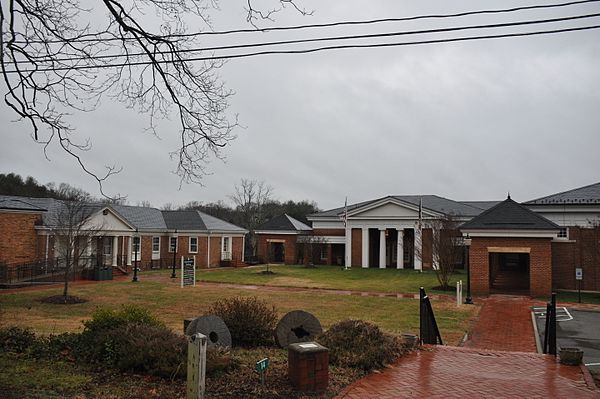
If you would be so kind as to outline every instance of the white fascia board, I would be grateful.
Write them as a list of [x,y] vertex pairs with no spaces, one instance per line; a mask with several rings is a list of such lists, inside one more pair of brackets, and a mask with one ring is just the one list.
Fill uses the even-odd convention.
[[217,234],[219,234],[226,235],[234,237],[242,237],[249,232],[246,230],[242,231],[236,230],[237,231],[225,230],[210,230],[206,233],[210,235]]
[[343,220],[339,217],[341,216],[335,215],[337,216],[317,216],[307,217],[307,220],[310,221],[339,221]]
[[308,234],[311,232],[309,231],[293,231],[273,230],[262,230],[260,231],[255,231],[255,234],[261,234],[282,235],[293,235]]
[[467,234],[471,237],[507,237],[530,238],[555,238],[559,231],[558,229],[554,230],[486,230],[464,229],[460,229],[463,235]]
[[568,213],[589,212],[596,212],[600,213],[600,206],[595,204],[591,205],[579,204],[553,204],[545,205],[539,204],[541,205],[525,205],[526,207],[535,212],[541,212],[539,213],[548,212]]
[[320,236],[318,237],[322,238],[325,243],[330,244],[345,244],[346,242],[346,237],[344,236]]
[[6,209],[0,209],[0,213],[12,213],[31,214],[42,214],[46,212],[45,210],[30,210],[16,209],[12,209],[8,208]]

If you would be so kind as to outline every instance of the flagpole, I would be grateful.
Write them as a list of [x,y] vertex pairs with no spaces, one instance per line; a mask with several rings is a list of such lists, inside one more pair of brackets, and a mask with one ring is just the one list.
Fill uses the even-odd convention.
[[[345,234],[346,235],[348,234],[347,225],[347,195],[345,198],[345,202],[343,214],[343,218]],[[345,245],[345,250],[346,252],[344,270],[349,270],[349,266],[351,262],[351,254],[349,250],[348,252],[348,245]],[[346,237],[346,242],[348,242],[348,237]],[[351,239],[351,230],[350,232],[350,241]]]

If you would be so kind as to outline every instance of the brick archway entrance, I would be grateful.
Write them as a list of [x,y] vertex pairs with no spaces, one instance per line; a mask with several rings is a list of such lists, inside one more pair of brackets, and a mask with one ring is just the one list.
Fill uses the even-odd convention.
[[489,252],[489,260],[490,292],[495,293],[507,293],[529,295],[530,289],[530,258],[529,253],[511,253]]

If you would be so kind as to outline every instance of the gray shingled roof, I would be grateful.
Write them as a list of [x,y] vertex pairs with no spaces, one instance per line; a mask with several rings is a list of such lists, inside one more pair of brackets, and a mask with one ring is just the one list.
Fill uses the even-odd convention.
[[198,212],[194,210],[183,210],[181,211],[162,211],[162,215],[166,224],[167,228],[180,230],[203,231],[207,230],[206,226]]
[[108,207],[113,209],[116,213],[122,217],[135,228],[152,230],[159,229],[166,229],[167,227],[163,218],[161,211],[155,208],[121,205],[108,205]]
[[[483,209],[463,202],[459,202],[435,195],[395,195],[350,205],[347,206],[349,212],[360,207],[388,198],[411,204],[415,206],[419,206],[419,201],[422,200],[423,209],[445,214],[450,214],[462,216],[475,216],[481,213]],[[339,216],[344,212],[344,207],[341,207],[309,215],[309,217],[332,217]]]
[[473,206],[482,210],[487,210],[501,202],[502,201],[459,201],[462,203],[471,206]]
[[17,198],[4,198],[2,195],[0,198],[0,209],[20,210],[27,211],[43,212],[47,210],[46,209]]
[[537,205],[560,204],[574,204],[595,205],[600,204],[600,182],[597,183],[574,189],[555,194],[524,202],[525,205]]
[[241,233],[245,233],[248,231],[243,228],[227,222],[223,220],[207,214],[200,211],[197,211],[209,231],[228,231]]
[[561,228],[554,223],[513,200],[509,198],[484,212],[460,226],[460,230],[505,230],[557,230]]
[[255,230],[260,231],[308,231],[312,230],[311,227],[286,214],[282,214],[264,223]]

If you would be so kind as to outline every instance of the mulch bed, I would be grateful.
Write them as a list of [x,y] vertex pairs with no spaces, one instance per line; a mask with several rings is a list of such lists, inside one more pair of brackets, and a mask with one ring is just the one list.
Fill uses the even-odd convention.
[[40,299],[40,302],[46,303],[57,304],[79,304],[87,302],[87,300],[76,296],[72,296],[68,295],[67,296],[59,295],[54,295],[56,296],[52,296]]

